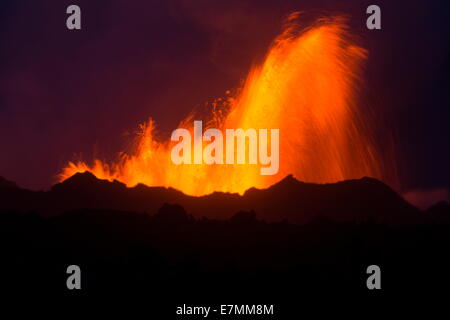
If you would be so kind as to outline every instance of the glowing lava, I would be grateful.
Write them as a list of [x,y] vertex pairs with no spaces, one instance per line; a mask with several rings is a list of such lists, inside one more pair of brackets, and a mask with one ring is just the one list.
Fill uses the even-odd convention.
[[[222,100],[222,107],[213,109],[208,126],[221,129],[234,128],[250,129],[275,128],[280,129],[280,166],[278,174],[271,176],[260,175],[258,165],[244,164],[222,165],[190,164],[175,165],[171,160],[170,154],[174,141],[156,141],[153,137],[154,121],[142,125],[136,148],[130,155],[122,153],[116,161],[110,164],[97,160],[91,165],[81,162],[70,162],[60,175],[62,181],[77,172],[89,170],[101,179],[118,180],[130,186],[142,183],[151,186],[171,187],[192,195],[202,195],[217,191],[242,193],[251,187],[266,188],[291,173],[299,180],[318,183],[333,182],[365,176],[381,178],[377,153],[372,144],[367,131],[362,125],[356,97],[358,78],[361,64],[366,57],[366,50],[351,43],[346,35],[348,31],[343,19],[319,20],[313,27],[299,31],[297,25],[292,21],[281,35],[276,38],[262,64],[252,69],[239,93]],[[191,116],[181,122],[180,127],[192,130],[193,117]]]

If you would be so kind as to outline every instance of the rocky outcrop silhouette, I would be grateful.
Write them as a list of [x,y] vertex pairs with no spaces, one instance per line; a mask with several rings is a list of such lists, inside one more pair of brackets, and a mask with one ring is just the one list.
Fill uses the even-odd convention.
[[445,288],[450,281],[447,275],[450,264],[447,257],[450,234],[449,203],[439,203],[424,212],[412,207],[390,188],[375,179],[367,178],[320,185],[300,182],[289,176],[266,190],[250,189],[244,195],[216,193],[202,197],[191,197],[172,189],[139,185],[131,189],[116,181],[112,182],[97,179],[90,173],[77,174],[46,192],[35,192],[22,189],[11,183],[2,183],[0,190],[0,250],[2,254],[3,279],[2,288],[7,291],[74,294],[65,287],[67,265],[80,265],[83,275],[82,294],[103,296],[107,294],[124,295],[137,294],[155,303],[162,320],[168,318],[174,304],[183,304],[189,298],[221,304],[232,296],[239,303],[250,303],[249,296],[257,302],[286,303],[276,308],[297,315],[298,294],[302,292],[309,296],[315,292],[322,299],[324,292],[355,293],[362,298],[366,292],[366,267],[374,263],[383,269],[383,294],[397,297],[399,293],[434,290],[437,284]]
[[327,184],[317,184],[300,182],[290,175],[267,189],[250,188],[243,195],[218,192],[199,197],[188,196],[172,188],[150,187],[140,184],[130,189],[118,181],[111,182],[98,179],[90,172],[76,174],[68,179],[55,185],[48,191],[40,191],[36,192],[22,189],[11,183],[2,182],[0,189],[0,210],[35,211],[44,216],[53,216],[69,210],[90,209],[102,209],[144,212],[154,216],[164,203],[180,205],[195,218],[226,219],[241,211],[254,211],[258,219],[269,222],[284,221],[300,224],[306,223],[318,217],[322,217],[338,221],[374,221],[393,224],[422,222],[428,216],[407,202],[387,185],[375,179],[366,177],[359,179]]

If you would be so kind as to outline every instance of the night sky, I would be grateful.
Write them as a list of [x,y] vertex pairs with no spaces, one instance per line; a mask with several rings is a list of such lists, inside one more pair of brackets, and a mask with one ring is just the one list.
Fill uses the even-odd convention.
[[[363,100],[371,107],[381,141],[391,136],[394,140],[402,191],[441,189],[450,189],[450,131],[449,127],[450,105],[450,7],[447,1],[322,1],[282,0],[260,1],[252,0],[140,1],[47,1],[3,0],[0,5],[0,151],[0,175],[25,187],[33,189],[48,189],[56,180],[56,174],[68,161],[79,158],[90,161],[94,156],[109,160],[124,148],[138,125],[150,117],[156,120],[160,136],[166,137],[191,110],[224,95],[226,90],[238,87],[253,63],[260,61],[274,37],[280,32],[284,16],[298,9],[312,16],[336,14],[348,14],[350,27],[361,45],[369,50],[369,57],[364,70]],[[71,4],[80,5],[82,14],[82,30],[72,32],[66,28],[66,7]],[[366,28],[366,7],[377,3],[382,9],[382,30],[371,31]]]

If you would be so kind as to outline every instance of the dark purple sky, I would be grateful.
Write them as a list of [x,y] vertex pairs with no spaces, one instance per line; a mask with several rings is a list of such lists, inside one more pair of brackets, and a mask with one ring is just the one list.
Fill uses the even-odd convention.
[[[121,0],[95,1],[3,0],[0,5],[0,151],[0,175],[25,187],[36,189],[48,188],[55,180],[55,176],[64,164],[79,154],[87,161],[95,155],[107,159],[123,149],[129,139],[126,134],[134,131],[138,124],[150,117],[155,119],[162,134],[170,132],[187,113],[196,107],[223,95],[225,90],[238,87],[253,62],[261,58],[271,41],[280,30],[283,17],[297,9],[313,15],[339,13],[350,14],[350,27],[370,53],[365,72],[367,83],[363,98],[371,105],[382,130],[381,137],[387,132],[395,137],[401,182],[404,190],[415,189],[450,188],[449,74],[450,70],[450,6],[444,1],[329,1],[273,0],[269,1],[243,0],[212,1],[208,0],[187,1]],[[375,3],[382,8],[382,31],[370,31],[365,28],[366,6]],[[71,4],[80,5],[82,12],[82,31],[70,31],[65,28],[66,7]]]

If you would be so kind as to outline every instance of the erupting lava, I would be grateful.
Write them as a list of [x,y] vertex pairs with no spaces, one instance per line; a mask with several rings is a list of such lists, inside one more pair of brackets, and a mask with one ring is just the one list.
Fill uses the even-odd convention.
[[[278,174],[271,176],[260,175],[259,165],[245,164],[222,165],[190,164],[175,165],[171,160],[171,148],[175,142],[167,141],[156,141],[153,136],[154,122],[150,120],[142,126],[136,149],[130,154],[123,154],[111,165],[96,159],[92,166],[82,162],[70,162],[59,176],[62,181],[77,172],[89,170],[99,178],[111,180],[115,179],[131,186],[141,183],[151,186],[172,187],[191,195],[202,195],[217,191],[242,193],[252,187],[264,188],[273,184],[289,174],[293,174],[297,179],[308,182],[324,183],[368,176],[381,178],[377,153],[366,130],[360,120],[360,111],[357,105],[356,88],[360,66],[366,55],[365,50],[351,43],[346,35],[347,29],[343,19],[320,19],[314,26],[300,31],[293,19],[281,35],[275,39],[263,63],[252,69],[239,93],[222,100],[222,107],[213,111],[207,126],[223,129],[230,128],[276,128],[280,129],[280,166]],[[180,127],[192,130],[193,117],[181,121]]]

